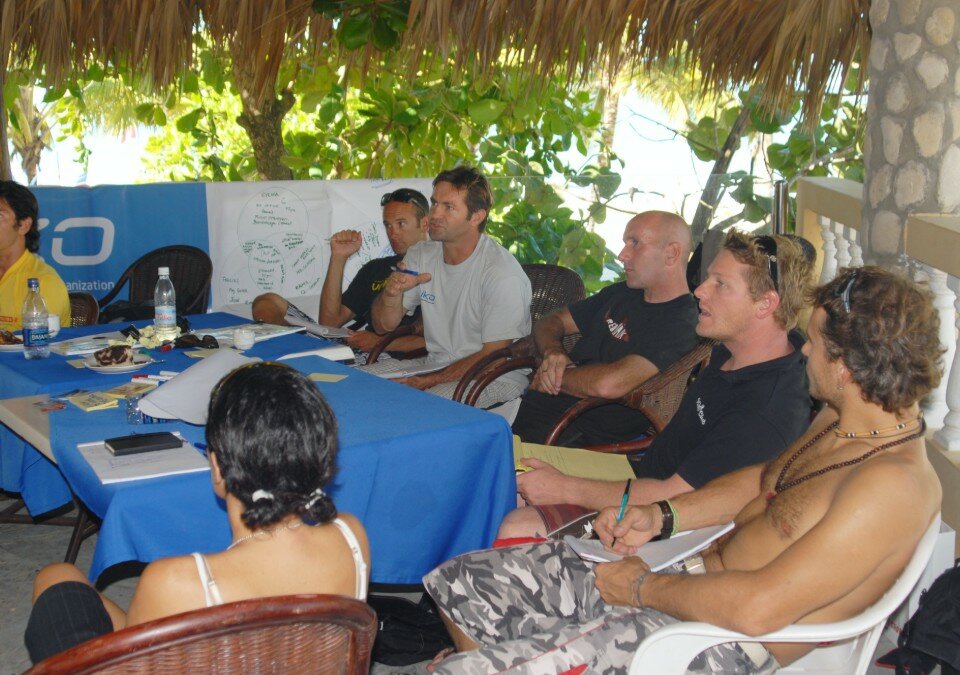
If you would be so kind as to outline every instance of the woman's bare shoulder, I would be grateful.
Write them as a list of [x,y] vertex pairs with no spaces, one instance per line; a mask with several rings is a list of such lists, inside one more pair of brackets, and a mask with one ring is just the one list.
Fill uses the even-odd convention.
[[144,570],[137,585],[128,615],[128,625],[139,623],[199,608],[205,605],[200,580],[195,562],[190,555],[161,559],[149,564]]
[[365,559],[369,560],[369,544],[365,530],[360,520],[351,514],[340,512],[337,517],[347,525],[357,538],[363,552]]

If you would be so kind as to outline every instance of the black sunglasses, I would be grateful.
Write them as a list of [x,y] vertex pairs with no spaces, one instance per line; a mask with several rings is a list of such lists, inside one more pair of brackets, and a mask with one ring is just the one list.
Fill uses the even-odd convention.
[[834,293],[835,296],[841,298],[844,309],[847,314],[849,314],[851,310],[851,294],[854,283],[858,275],[858,271],[854,270],[850,275],[844,284],[836,289]]
[[395,191],[384,194],[381,199],[381,208],[390,202],[413,203],[423,211],[425,212],[429,211],[429,206],[424,196],[418,192],[414,190],[406,188],[402,188]]
[[193,333],[187,333],[176,338],[173,345],[177,348],[194,348],[215,349],[219,348],[219,343],[213,335],[206,334],[201,337]]
[[756,237],[755,241],[758,248],[767,258],[769,274],[772,280],[774,288],[778,293],[780,292],[779,285],[778,259],[777,252],[777,244],[775,238],[767,235]]

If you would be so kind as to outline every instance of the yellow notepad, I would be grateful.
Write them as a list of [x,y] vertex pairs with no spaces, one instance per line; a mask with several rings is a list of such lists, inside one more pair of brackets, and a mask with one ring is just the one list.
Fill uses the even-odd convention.
[[346,378],[348,375],[343,374],[315,373],[309,375],[309,380],[316,382],[323,382],[334,383]]
[[517,470],[527,470],[526,465],[521,464],[520,460],[526,458],[536,458],[550,464],[567,475],[594,480],[623,480],[636,477],[626,456],[622,455],[593,452],[582,449],[566,448],[523,442],[514,434],[514,456]]
[[156,382],[150,381],[144,381],[142,382],[130,382],[113,388],[102,393],[107,396],[119,399],[142,394],[153,389],[157,386]]
[[118,406],[118,399],[107,395],[103,392],[88,392],[69,397],[68,400],[82,410],[86,412],[113,408]]

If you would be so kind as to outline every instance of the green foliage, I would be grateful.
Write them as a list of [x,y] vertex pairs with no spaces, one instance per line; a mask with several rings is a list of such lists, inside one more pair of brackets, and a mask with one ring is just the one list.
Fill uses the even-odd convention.
[[[559,79],[539,94],[529,92],[524,72],[516,68],[502,68],[490,85],[452,77],[439,66],[411,81],[386,55],[379,64],[368,69],[379,77],[362,80],[358,71],[343,71],[340,61],[304,64],[291,70],[290,88],[298,102],[283,120],[283,139],[287,154],[283,161],[297,179],[428,177],[459,163],[478,165],[491,178],[495,205],[486,231],[510,248],[521,262],[560,263],[579,271],[590,289],[601,287],[600,276],[618,276],[622,271],[600,236],[589,230],[589,224],[604,221],[607,203],[619,189],[620,176],[607,166],[571,167],[565,154],[574,147],[584,152],[599,135],[602,116],[595,95],[586,90],[569,90]],[[182,77],[175,104],[155,102],[137,109],[138,116],[161,129],[147,144],[146,174],[152,180],[257,180],[257,169],[248,137],[236,121],[242,107],[226,75],[231,67],[202,46],[197,57],[200,68]],[[592,188],[597,200],[577,213],[563,206],[559,191],[567,181]],[[159,125],[160,113],[171,124]]]
[[313,10],[338,23],[337,36],[341,44],[351,50],[363,48],[369,43],[383,53],[395,47],[399,42],[401,33],[405,30],[410,6],[409,0],[313,0]]
[[[752,144],[755,155],[760,155],[770,173],[786,180],[790,189],[791,224],[795,222],[795,186],[797,179],[806,176],[837,176],[863,182],[862,145],[865,116],[864,102],[859,96],[859,66],[855,63],[840,92],[826,95],[819,117],[811,124],[798,124],[799,96],[787,110],[771,111],[758,108],[759,94],[755,91],[741,92],[738,103],[728,105],[718,112],[688,123],[685,136],[692,151],[702,161],[716,161],[734,122],[745,107],[749,112],[749,120],[741,135],[741,143]],[[739,171],[726,174],[721,182],[725,192],[741,206],[741,212],[713,226],[724,227],[742,220],[752,223],[761,223],[771,214],[773,206],[770,196],[757,194],[754,187],[762,179],[753,173]]]

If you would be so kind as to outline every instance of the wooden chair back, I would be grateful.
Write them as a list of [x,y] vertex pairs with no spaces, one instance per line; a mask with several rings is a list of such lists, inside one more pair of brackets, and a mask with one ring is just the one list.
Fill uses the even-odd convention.
[[588,410],[606,405],[617,404],[632,408],[642,413],[651,422],[651,433],[642,440],[625,440],[620,443],[588,447],[592,450],[622,454],[636,452],[646,447],[652,440],[653,435],[661,432],[673,417],[687,388],[692,380],[692,375],[705,365],[715,344],[713,340],[701,340],[698,345],[664,370],[649,379],[632,391],[619,399],[584,398],[565,412],[545,440],[546,445],[556,445],[562,433],[576,417]]
[[32,675],[102,673],[277,673],[302,672],[359,675],[369,673],[371,651],[377,628],[375,613],[365,602],[346,597],[325,595],[297,595],[254,599],[201,609],[138,625],[96,638],[41,662],[28,671]]

